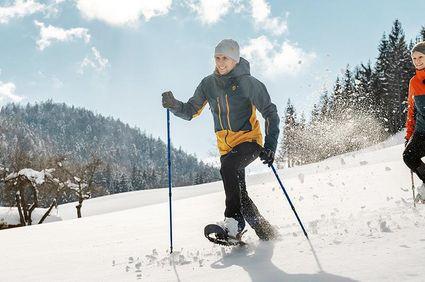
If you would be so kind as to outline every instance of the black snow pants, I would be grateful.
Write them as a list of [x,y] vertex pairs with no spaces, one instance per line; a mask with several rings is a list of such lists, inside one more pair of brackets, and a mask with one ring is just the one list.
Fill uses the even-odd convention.
[[406,164],[412,171],[416,173],[421,180],[425,182],[425,165],[421,158],[425,156],[425,134],[423,133],[414,132],[403,153],[403,159]]
[[257,158],[262,150],[261,146],[254,142],[246,142],[240,144],[233,148],[231,152],[221,157],[221,170],[220,170],[223,182],[226,196],[225,206],[226,206],[224,215],[227,217],[239,218],[243,217],[254,230],[260,231],[261,226],[268,223],[260,214],[257,208],[248,195],[246,188],[245,177],[245,168]]

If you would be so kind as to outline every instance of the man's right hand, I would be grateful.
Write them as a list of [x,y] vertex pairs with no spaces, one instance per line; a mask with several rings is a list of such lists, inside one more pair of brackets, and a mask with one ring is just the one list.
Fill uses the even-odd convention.
[[163,107],[168,109],[172,109],[177,107],[177,101],[174,97],[172,92],[171,91],[167,91],[167,92],[162,93],[162,103]]

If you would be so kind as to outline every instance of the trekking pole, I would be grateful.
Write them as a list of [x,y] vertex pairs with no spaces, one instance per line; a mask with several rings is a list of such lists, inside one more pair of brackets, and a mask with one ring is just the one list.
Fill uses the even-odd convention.
[[171,160],[171,152],[170,131],[170,112],[168,108],[167,110],[167,139],[168,159],[168,176],[169,196],[169,213],[170,233],[170,254],[174,253],[173,252],[173,243],[172,222],[172,189]]
[[293,211],[301,227],[304,234],[307,239],[308,240],[309,240],[308,235],[297,213],[294,206],[293,205],[279,177],[273,165],[271,165],[271,167],[282,189]]
[[271,167],[283,191],[295,215],[297,219],[308,242],[317,264],[318,268],[319,268],[320,272],[323,272],[323,269],[320,262],[315,250],[311,242],[308,237],[308,235],[291,201],[275,169],[273,165],[271,165]]
[[414,207],[416,208],[415,190],[414,183],[414,177],[412,169],[411,171],[411,181],[412,185],[413,199]]

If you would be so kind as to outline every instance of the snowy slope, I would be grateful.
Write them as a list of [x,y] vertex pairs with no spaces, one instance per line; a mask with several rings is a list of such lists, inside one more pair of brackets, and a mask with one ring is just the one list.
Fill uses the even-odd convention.
[[[260,242],[251,229],[245,236],[250,246],[241,248],[226,248],[213,245],[204,238],[202,233],[204,225],[222,219],[224,197],[221,182],[183,188],[174,190],[173,214],[174,224],[174,256],[169,256],[168,193],[166,189],[128,193],[86,201],[83,207],[83,214],[90,215],[81,219],[72,219],[41,225],[1,231],[0,281],[238,281],[424,281],[423,264],[425,260],[425,206],[413,207],[410,186],[410,173],[401,160],[403,145],[392,146],[388,144],[355,153],[346,154],[319,163],[278,171],[309,234],[316,258],[301,230],[273,175],[269,172],[248,177],[248,191],[264,216],[279,228],[283,240],[272,242]],[[75,217],[72,205],[60,206],[59,213],[63,219]]]

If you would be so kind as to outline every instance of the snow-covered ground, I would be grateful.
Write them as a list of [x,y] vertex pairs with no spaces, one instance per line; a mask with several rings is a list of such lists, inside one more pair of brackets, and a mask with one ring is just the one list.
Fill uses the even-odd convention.
[[247,180],[249,193],[263,215],[279,228],[283,239],[273,242],[260,242],[250,228],[245,238],[249,245],[245,247],[223,247],[214,245],[203,237],[203,228],[206,224],[223,219],[224,195],[221,182],[175,189],[173,193],[173,217],[174,255],[169,255],[168,189],[133,192],[85,201],[82,209],[83,219],[75,219],[75,204],[62,205],[55,212],[65,221],[0,231],[1,252],[0,259],[0,281],[242,281],[425,281],[423,266],[425,262],[425,206],[413,208],[410,173],[403,163],[401,156],[403,148],[398,139],[360,152],[345,154],[319,163],[278,171],[310,236],[311,246],[304,236],[272,172],[250,175]]

